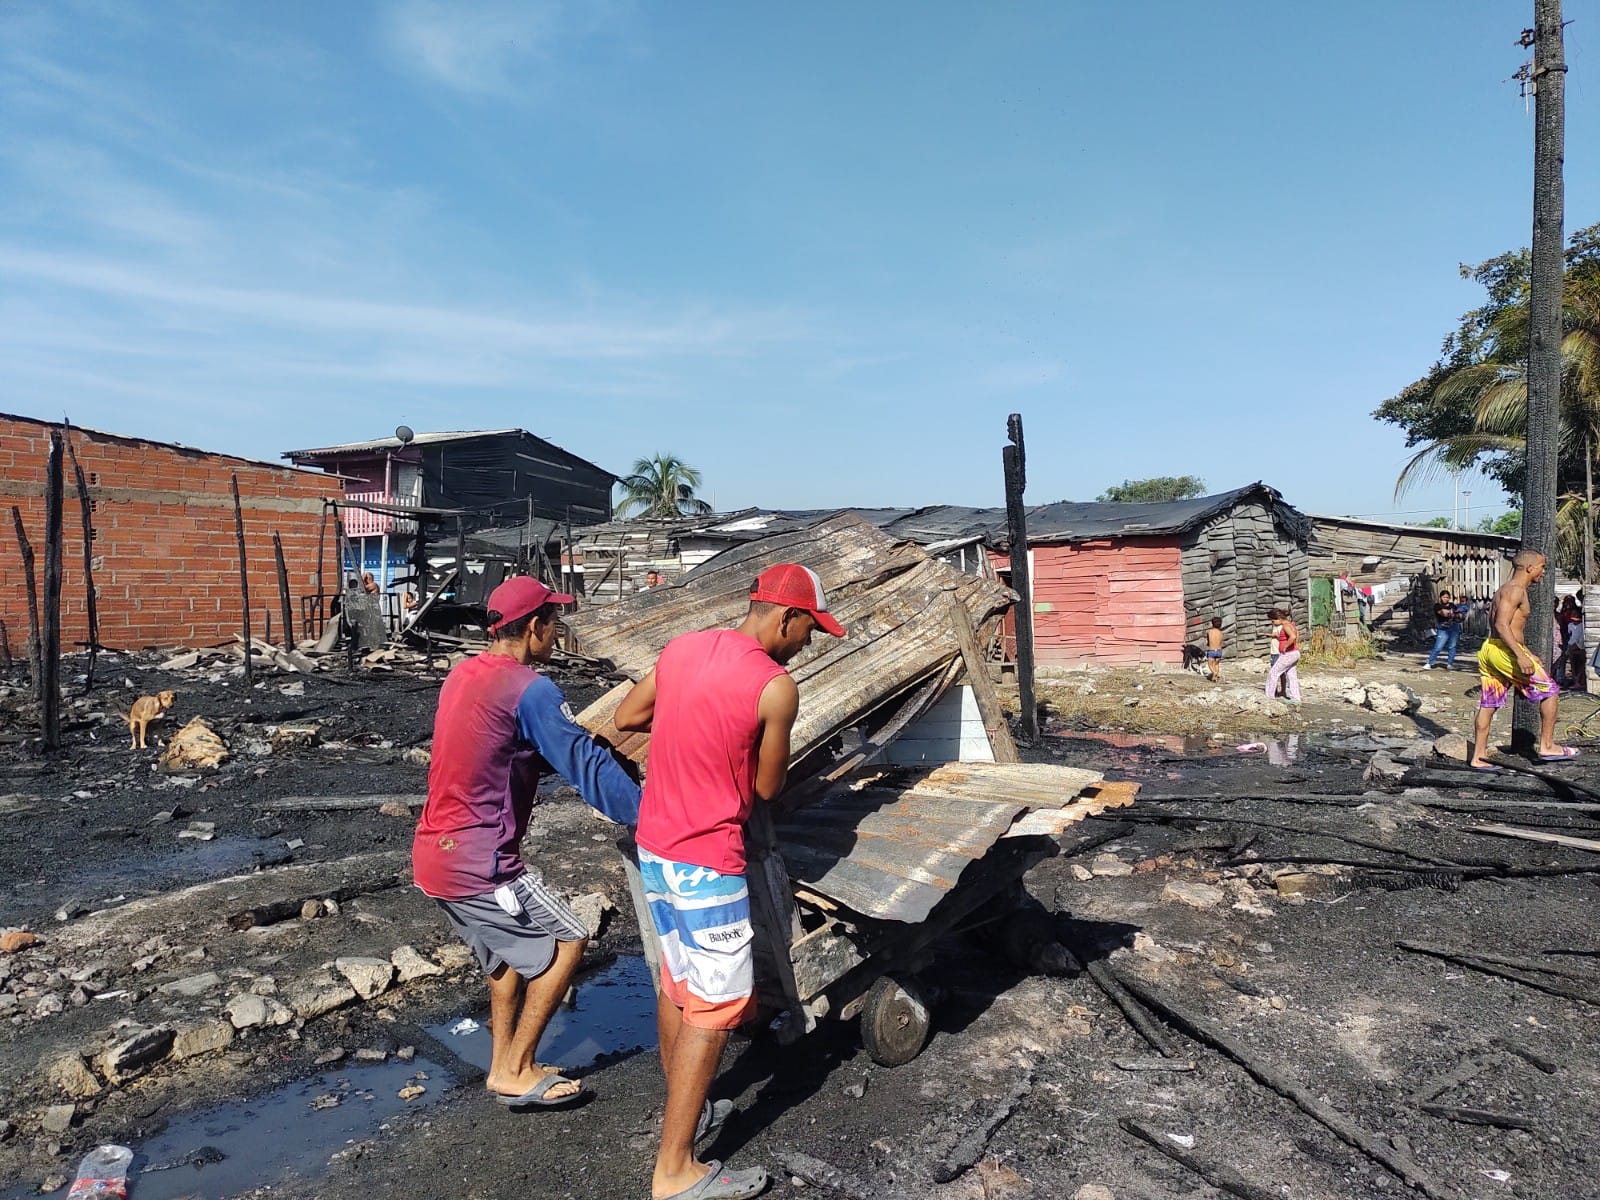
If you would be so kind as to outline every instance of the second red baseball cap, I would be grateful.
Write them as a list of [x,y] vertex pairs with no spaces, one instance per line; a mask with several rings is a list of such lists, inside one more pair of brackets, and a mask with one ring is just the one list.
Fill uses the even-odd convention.
[[490,626],[491,632],[496,631],[502,626],[530,614],[547,603],[572,604],[574,596],[554,592],[539,580],[526,576],[517,576],[506,580],[494,589],[487,600],[486,609],[500,614],[500,619]]
[[794,563],[779,563],[762,572],[758,577],[751,595],[752,600],[772,603],[809,612],[823,631],[835,637],[844,637],[847,631],[829,612],[826,596],[820,579],[815,572],[804,566]]

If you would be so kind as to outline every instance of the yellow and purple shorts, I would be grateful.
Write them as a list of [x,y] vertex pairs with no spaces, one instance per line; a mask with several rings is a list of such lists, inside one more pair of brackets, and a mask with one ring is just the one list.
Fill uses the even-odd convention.
[[1509,692],[1514,687],[1529,703],[1538,704],[1559,694],[1559,688],[1535,655],[1528,653],[1535,666],[1535,672],[1529,676],[1520,669],[1514,652],[1502,639],[1490,638],[1484,642],[1477,656],[1480,673],[1481,691],[1479,709],[1498,709],[1504,706]]

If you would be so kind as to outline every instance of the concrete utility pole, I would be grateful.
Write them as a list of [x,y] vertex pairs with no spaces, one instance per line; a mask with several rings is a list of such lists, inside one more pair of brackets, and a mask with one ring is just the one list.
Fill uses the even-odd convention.
[[[1558,481],[1559,408],[1561,384],[1562,303],[1564,282],[1564,187],[1563,183],[1565,66],[1561,0],[1534,0],[1535,28],[1523,32],[1521,44],[1535,48],[1529,78],[1535,99],[1535,134],[1527,433],[1527,470],[1523,502],[1522,546],[1554,558]],[[1551,656],[1553,636],[1552,604],[1554,577],[1553,568],[1528,596],[1531,608],[1526,629],[1526,644],[1543,661]],[[1518,698],[1515,707],[1513,748],[1532,754],[1537,744],[1538,718],[1536,709]]]

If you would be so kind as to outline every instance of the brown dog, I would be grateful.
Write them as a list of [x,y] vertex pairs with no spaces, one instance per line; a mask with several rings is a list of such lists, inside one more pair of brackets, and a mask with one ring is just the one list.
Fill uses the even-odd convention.
[[173,704],[175,696],[171,690],[165,690],[154,696],[141,696],[135,701],[127,715],[127,720],[130,731],[130,749],[146,749],[146,732],[151,723],[160,719]]

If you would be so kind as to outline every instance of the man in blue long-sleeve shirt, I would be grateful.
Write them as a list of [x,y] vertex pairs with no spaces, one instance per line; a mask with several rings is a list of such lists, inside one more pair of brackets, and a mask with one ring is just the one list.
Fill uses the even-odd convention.
[[589,932],[561,898],[523,864],[520,854],[541,772],[552,770],[572,785],[589,804],[619,824],[636,825],[640,790],[605,749],[574,722],[559,687],[530,664],[548,661],[556,640],[560,606],[573,600],[528,577],[514,577],[496,588],[487,602],[492,643],[487,651],[454,667],[442,685],[435,725],[428,793],[413,842],[415,884],[438,902],[489,978],[493,1055],[486,1086],[500,1102],[515,1106],[569,1104],[582,1096],[580,1085],[534,1060],[537,1045],[581,958]]

